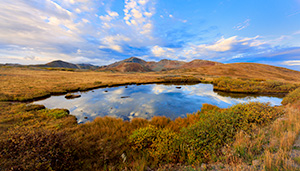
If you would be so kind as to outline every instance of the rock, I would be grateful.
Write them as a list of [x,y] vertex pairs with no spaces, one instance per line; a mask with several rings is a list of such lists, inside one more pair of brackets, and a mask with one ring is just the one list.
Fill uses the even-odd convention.
[[128,88],[128,86],[125,86],[125,88]]
[[181,89],[181,87],[176,87],[177,89]]
[[104,92],[108,92],[106,89]]
[[81,97],[81,95],[68,94],[64,96],[66,97],[64,98],[68,99],[72,99]]
[[88,119],[88,117],[84,117],[84,119]]
[[129,98],[131,96],[123,96],[120,98]]

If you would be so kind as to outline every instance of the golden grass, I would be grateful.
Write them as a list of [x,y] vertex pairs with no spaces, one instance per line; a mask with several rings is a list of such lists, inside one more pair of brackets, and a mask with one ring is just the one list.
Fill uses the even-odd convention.
[[268,79],[271,80],[275,80],[283,82],[288,82],[293,83],[300,82],[300,72],[284,68],[267,65],[254,63],[234,63],[230,64],[227,64],[211,66],[201,67],[193,69],[183,69],[179,71],[177,70],[167,72],[169,73],[184,72],[187,74],[196,75],[225,77],[240,78],[260,79],[264,80]]
[[10,68],[0,67],[0,101],[6,100],[23,101],[45,96],[49,96],[51,94],[57,94],[66,93],[70,91],[83,90],[99,87],[139,83],[165,82],[168,81],[172,82],[172,80],[180,79],[180,77],[165,77],[169,79],[167,80],[163,79],[164,74],[148,73],[131,73],[127,74],[121,73],[101,72],[87,71],[78,72],[64,71],[55,71],[35,70],[24,68]]
[[[265,127],[261,127],[254,130],[252,133],[248,134],[242,131],[237,134],[234,141],[233,146],[227,149],[228,154],[224,155],[227,157],[227,163],[231,165],[231,168],[238,168],[244,165],[250,165],[248,169],[253,170],[299,170],[299,163],[297,167],[297,160],[290,155],[295,141],[300,132],[300,111],[289,106],[285,108],[286,111],[284,115],[276,120],[271,124]],[[258,163],[255,167],[253,164],[254,161]]]
[[63,129],[70,128],[77,125],[76,117],[68,114],[68,112],[64,109],[45,109],[45,107],[41,105],[28,105],[20,103],[16,103],[14,104],[6,102],[0,102],[0,139],[8,132],[12,129],[20,129],[24,128],[31,129],[41,129],[39,128],[50,130],[58,130]]
[[286,170],[299,170],[299,168],[294,168],[295,165],[292,158],[290,156],[290,152],[296,139],[300,132],[300,111],[296,109],[291,107],[287,107],[286,109],[286,113],[285,117],[281,119],[276,121],[275,123],[271,125],[270,130],[270,138],[272,141],[272,143],[270,143],[270,147],[266,149],[264,156],[265,156],[265,168],[268,170],[272,170],[275,168]]
[[[135,130],[152,125],[159,129],[170,129],[177,133],[184,127],[195,124],[200,114],[193,114],[184,119],[180,118],[173,121],[163,117],[155,117],[150,121],[142,119],[135,119],[130,122],[125,122],[120,119],[106,117],[97,119],[90,123],[77,125],[75,117],[67,114],[65,110],[61,109],[50,110],[36,105],[32,106],[20,103],[0,102],[0,141],[10,144],[8,136],[13,135],[15,139],[23,143],[28,141],[18,134],[25,130],[31,130],[29,134],[25,134],[25,138],[35,137],[38,143],[45,138],[37,139],[35,133],[44,137],[50,135],[54,137],[50,142],[55,141],[58,135],[58,140],[64,144],[70,144],[70,148],[64,146],[63,150],[69,150],[70,154],[82,157],[74,159],[76,166],[92,170],[116,170],[120,169],[137,170],[143,170],[149,166],[148,156],[132,151],[127,141],[127,137]],[[97,87],[136,83],[167,82],[178,81],[182,82],[195,81],[211,81],[215,77],[228,74],[235,77],[244,77],[245,69],[238,72],[234,69],[229,70],[227,65],[221,65],[211,72],[208,67],[184,73],[179,71],[156,73],[120,73],[85,71],[84,72],[35,70],[24,68],[10,68],[0,67],[0,100],[26,100],[58,93],[64,93],[77,90],[84,90]],[[242,170],[246,168],[253,170],[296,170],[295,165],[299,158],[290,158],[290,151],[296,138],[300,131],[300,102],[293,100],[292,104],[281,107],[285,109],[285,115],[268,125],[264,127],[258,127],[251,125],[251,131],[241,131],[235,136],[235,140],[222,150],[224,154],[215,160],[224,164],[217,169]],[[254,72],[245,77],[254,78],[258,81],[264,77],[284,82],[295,83],[300,81],[299,72],[289,70],[276,67],[271,67],[263,65],[241,64],[231,64],[233,68],[244,66],[249,70]],[[203,112],[222,112],[225,110],[209,105],[203,105]],[[124,154],[129,162],[124,163],[120,156]],[[55,134],[44,133],[44,130],[52,130]],[[0,165],[10,160],[2,160],[0,155]],[[288,96],[289,98],[298,97],[297,90],[296,95]],[[209,169],[215,164],[212,160],[211,165],[207,165]],[[257,67],[264,68],[256,72]],[[261,76],[261,72],[266,70],[266,73]],[[227,71],[221,75],[221,70]],[[15,135],[14,130],[20,131]],[[254,116],[259,112],[259,107]],[[63,133],[61,138],[59,132]],[[195,170],[201,168],[199,165]],[[76,147],[75,152],[72,148]]]
[[[49,96],[52,94],[61,94],[73,91],[84,90],[88,90],[93,88],[129,84],[175,82],[208,82],[212,83],[213,79],[222,76],[231,76],[234,78],[244,77],[259,80],[266,78],[283,82],[295,83],[300,81],[300,72],[266,65],[256,64],[226,64],[199,68],[195,69],[191,72],[184,70],[175,70],[167,72],[132,73],[94,72],[96,71],[72,71],[52,70],[8,67],[0,67],[0,101],[24,101]],[[237,72],[229,73],[226,70],[237,70]],[[244,76],[240,74],[245,74]]]

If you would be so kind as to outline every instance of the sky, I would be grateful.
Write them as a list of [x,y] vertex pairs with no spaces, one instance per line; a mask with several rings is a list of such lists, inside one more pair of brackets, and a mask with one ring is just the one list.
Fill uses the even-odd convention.
[[41,64],[56,60],[62,60],[74,63],[88,63],[96,65],[105,65],[134,56],[149,61],[158,61],[162,59],[189,61],[196,59],[210,60],[224,63],[243,62],[254,62],[284,67],[300,71],[300,0],[171,0],[0,0],[0,63]]

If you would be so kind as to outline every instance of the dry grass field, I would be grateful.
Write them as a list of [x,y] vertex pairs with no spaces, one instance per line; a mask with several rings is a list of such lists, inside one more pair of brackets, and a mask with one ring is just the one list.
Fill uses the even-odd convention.
[[[69,91],[86,90],[93,88],[100,87],[129,84],[138,83],[166,82],[166,79],[160,79],[165,76],[164,74],[148,73],[117,73],[105,72],[83,71],[70,71],[44,70],[21,68],[14,68],[0,67],[0,101],[7,100],[21,101],[28,100],[35,98],[47,96],[51,94],[59,94],[69,92]],[[175,79],[178,77],[171,77]]]
[[11,101],[24,101],[41,97],[46,97],[52,94],[63,94],[71,91],[86,90],[94,88],[127,84],[146,83],[169,82],[208,82],[212,83],[215,78],[221,77],[244,78],[258,80],[271,80],[294,84],[295,83],[300,83],[300,72],[272,66],[260,64],[239,63],[235,64],[229,64],[203,67],[195,69],[174,70],[170,71],[160,72],[132,73],[94,72],[96,71],[63,71],[55,70],[35,69],[6,67],[0,67],[0,101],[10,100]]
[[[179,71],[187,74],[196,75],[201,75],[210,77],[211,76],[239,78],[259,79],[266,80],[274,80],[284,82],[288,82],[293,83],[300,82],[300,72],[284,68],[267,65],[254,63],[234,63],[230,64],[227,64],[201,67],[193,69],[183,69]],[[169,73],[174,73],[179,72],[175,70],[173,71],[169,71]]]
[[[300,72],[281,68],[262,65],[242,64],[217,65],[212,71],[208,67],[191,70],[169,71],[158,73],[123,73],[84,71],[68,71],[22,68],[0,67],[0,125],[0,170],[144,170],[148,169],[157,170],[299,170],[299,149],[292,147],[300,131],[300,100],[300,88],[296,88],[300,82]],[[78,125],[75,117],[71,115],[64,109],[48,109],[40,105],[31,105],[20,102],[50,95],[65,93],[71,91],[86,90],[98,87],[112,86],[128,84],[153,83],[158,82],[211,82],[224,89],[244,91],[238,85],[244,84],[246,88],[263,91],[280,90],[286,89],[286,93],[290,92],[284,99],[281,107],[272,107],[267,104],[257,103],[239,104],[226,109],[222,109],[208,104],[204,105],[200,111],[189,115],[185,118],[179,118],[173,121],[165,117],[155,117],[151,120],[137,118],[130,121],[108,117],[98,118],[89,123]],[[242,72],[234,71],[239,68]],[[6,102],[11,100],[15,102]]]

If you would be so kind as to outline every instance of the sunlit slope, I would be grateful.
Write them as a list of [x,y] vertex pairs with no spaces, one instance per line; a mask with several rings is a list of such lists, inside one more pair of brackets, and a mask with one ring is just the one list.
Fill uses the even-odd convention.
[[175,71],[169,71],[172,72],[184,72],[193,74],[197,74],[209,76],[227,76],[237,78],[251,78],[267,80],[274,80],[292,82],[299,82],[300,80],[300,72],[288,69],[281,67],[277,67],[269,65],[254,63],[234,63],[230,64],[224,64],[220,65],[208,66],[201,67],[189,69],[182,69]]

